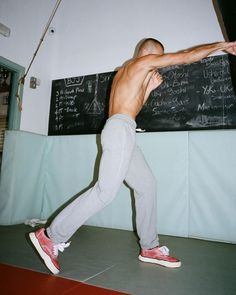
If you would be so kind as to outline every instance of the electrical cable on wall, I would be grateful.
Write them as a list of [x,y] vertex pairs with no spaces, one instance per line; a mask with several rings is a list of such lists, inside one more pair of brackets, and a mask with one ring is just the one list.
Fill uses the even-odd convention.
[[23,110],[22,109],[22,107],[21,98],[19,92],[20,86],[24,84],[25,80],[26,77],[32,65],[39,50],[40,46],[41,46],[48,29],[53,19],[60,4],[62,0],[57,0],[57,1],[54,8],[46,25],[36,50],[33,55],[33,56],[24,76],[19,79],[18,84],[16,96],[19,111]]

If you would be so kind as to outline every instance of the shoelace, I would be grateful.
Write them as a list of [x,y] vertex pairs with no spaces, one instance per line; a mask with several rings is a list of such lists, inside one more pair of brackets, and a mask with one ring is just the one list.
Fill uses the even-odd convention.
[[159,249],[163,255],[169,256],[169,249],[165,246],[160,247]]
[[63,243],[57,244],[53,246],[53,254],[56,256],[58,256],[59,251],[62,252],[63,252],[65,248],[69,247],[71,242],[67,242],[69,243]]

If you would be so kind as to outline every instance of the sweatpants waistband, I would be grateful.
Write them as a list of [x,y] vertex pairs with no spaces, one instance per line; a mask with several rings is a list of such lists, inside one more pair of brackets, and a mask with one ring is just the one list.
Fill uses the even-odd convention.
[[129,116],[125,114],[117,114],[113,115],[107,119],[107,122],[114,119],[118,119],[126,122],[133,128],[135,129],[137,125],[136,124],[135,120]]

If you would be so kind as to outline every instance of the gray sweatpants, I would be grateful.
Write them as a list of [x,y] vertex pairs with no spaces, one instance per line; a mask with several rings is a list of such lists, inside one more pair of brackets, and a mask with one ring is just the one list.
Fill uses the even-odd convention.
[[136,124],[134,120],[127,115],[117,114],[109,118],[106,123],[101,134],[101,141],[103,151],[100,164],[98,180],[94,186],[78,197],[57,215],[51,224],[47,229],[47,233],[51,239],[55,244],[68,241],[78,228],[90,217],[110,203],[115,198],[124,180],[132,188],[134,189],[135,195],[136,221],[137,232],[140,240],[140,246],[144,249],[156,247],[159,243],[156,227],[157,223],[156,216],[156,181],[140,149],[136,144]]

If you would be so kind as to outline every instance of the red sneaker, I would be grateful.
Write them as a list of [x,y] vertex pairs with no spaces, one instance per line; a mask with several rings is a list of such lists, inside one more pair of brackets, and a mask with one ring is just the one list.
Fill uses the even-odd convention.
[[54,245],[50,239],[45,235],[45,230],[46,229],[42,228],[35,232],[31,232],[29,235],[30,239],[40,256],[44,261],[48,269],[54,274],[58,274],[60,270],[60,268],[59,263],[57,258],[58,254],[58,251],[64,252],[64,248],[68,247],[71,243],[64,244],[66,243],[57,244],[59,245]]
[[161,246],[163,247],[156,247],[152,249],[146,249],[148,250],[142,249],[141,248],[141,252],[139,256],[139,260],[146,262],[158,264],[166,267],[173,268],[177,268],[181,266],[181,261],[175,257],[169,256],[169,249],[165,246]]

